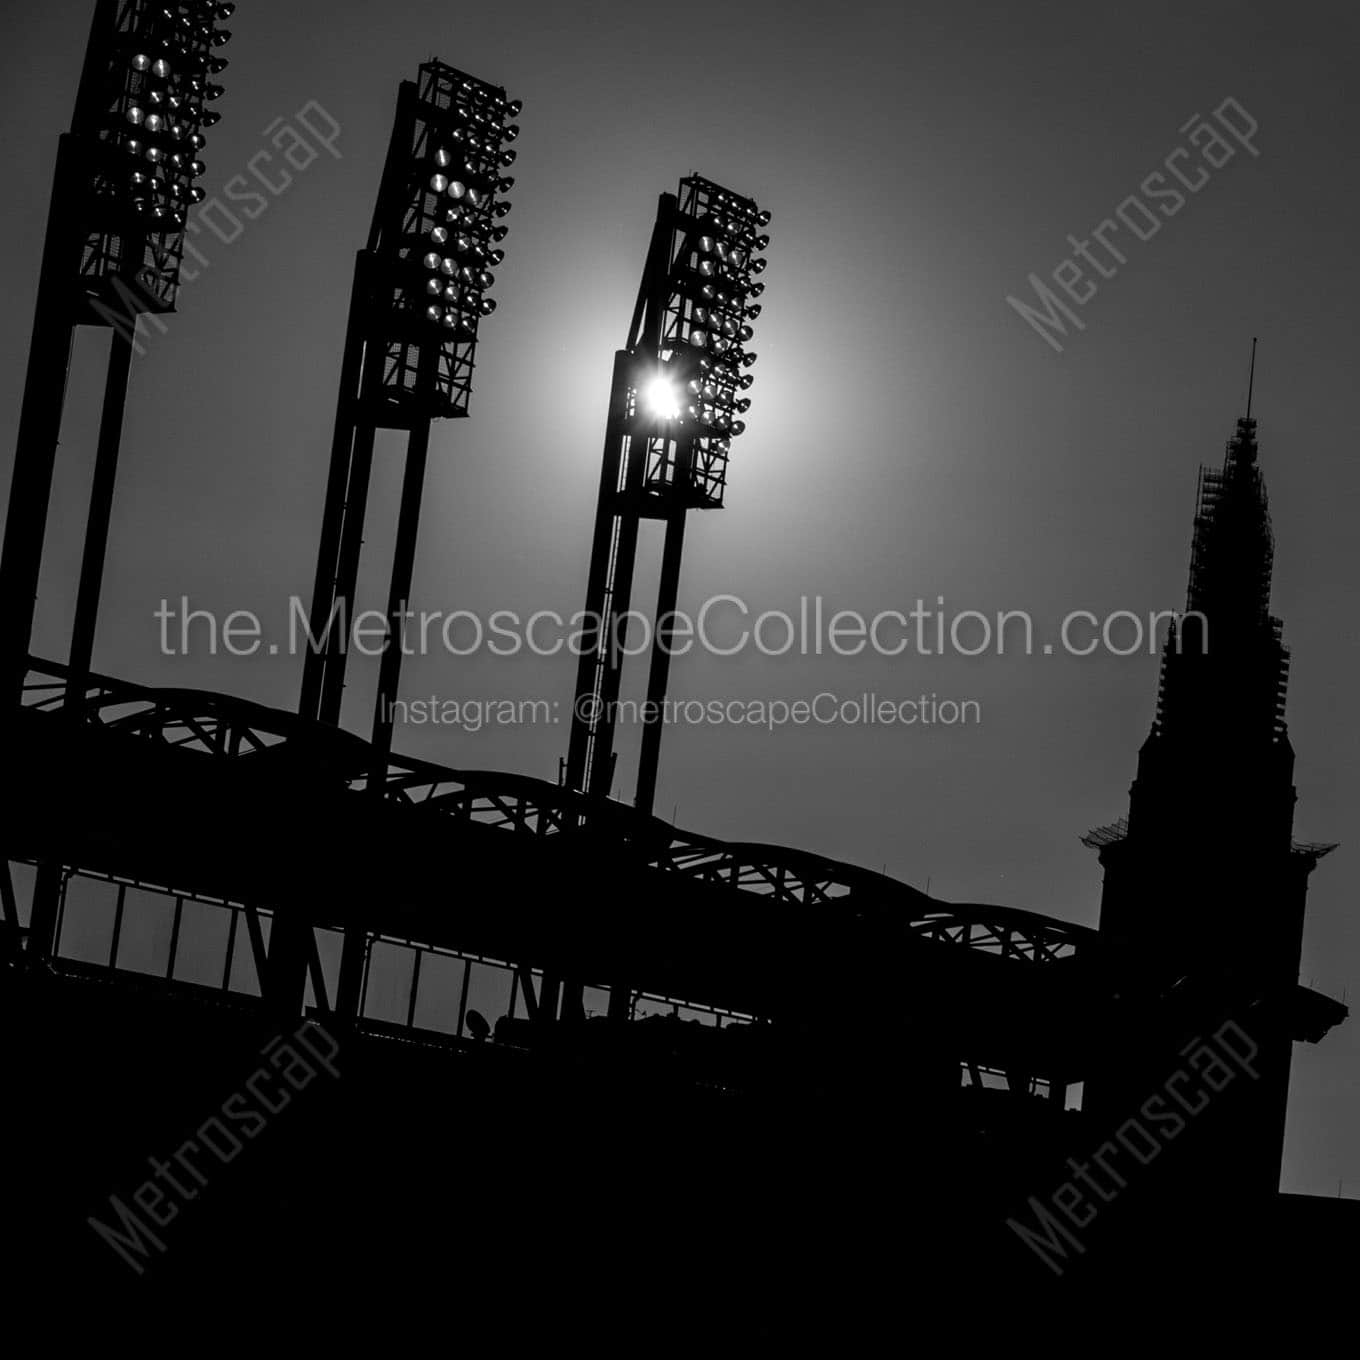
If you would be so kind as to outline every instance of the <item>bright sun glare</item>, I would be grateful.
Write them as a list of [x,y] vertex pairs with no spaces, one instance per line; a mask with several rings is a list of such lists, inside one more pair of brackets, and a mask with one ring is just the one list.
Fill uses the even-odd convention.
[[673,420],[679,417],[680,411],[678,394],[674,384],[665,377],[657,376],[647,384],[644,394],[646,404],[651,414],[663,420]]

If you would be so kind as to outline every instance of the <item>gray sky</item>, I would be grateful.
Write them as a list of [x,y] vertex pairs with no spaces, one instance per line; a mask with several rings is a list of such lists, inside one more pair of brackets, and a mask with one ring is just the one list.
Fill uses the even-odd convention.
[[[323,152],[228,243],[203,230],[193,239],[208,262],[136,367],[95,666],[135,680],[223,689],[279,706],[297,702],[298,658],[161,657],[154,610],[164,596],[285,625],[288,596],[310,592],[352,259],[366,233],[399,81],[434,54],[525,99],[498,313],[485,325],[471,419],[436,427],[413,600],[418,608],[573,612],[582,606],[611,353],[623,339],[657,196],[692,168],[752,196],[775,214],[748,433],[735,444],[727,510],[690,517],[681,606],[730,592],[760,609],[796,610],[802,594],[866,614],[945,596],[950,611],[1024,609],[1050,634],[1068,610],[1167,609],[1183,604],[1197,463],[1217,460],[1243,403],[1250,336],[1261,335],[1256,410],[1277,535],[1275,604],[1294,655],[1288,718],[1299,758],[1297,836],[1347,841],[1357,811],[1353,530],[1339,510],[1356,502],[1357,110],[1349,91],[1359,23],[1344,4],[695,4],[665,25],[662,10],[617,3],[438,5],[429,1],[247,3],[233,19],[222,123],[208,134],[206,189],[217,195],[312,100],[339,123],[338,160]],[[947,898],[996,901],[1094,923],[1100,870],[1076,836],[1121,814],[1156,695],[1155,657],[682,658],[671,669],[674,697],[938,696],[979,700],[978,727],[669,730],[656,809],[695,831],[789,843],[888,871]],[[7,175],[0,379],[0,458],[10,459],[57,133],[68,124],[91,5],[55,0],[8,14],[0,115]],[[1053,269],[1186,138],[1180,126],[1232,96],[1259,122],[1259,158],[1240,149],[1148,242],[1116,237],[1125,256],[1056,353],[1004,301]],[[496,729],[398,728],[396,747],[448,763],[555,776],[574,676],[571,659],[433,656],[406,663],[408,697],[558,699],[563,725]],[[1360,1023],[1296,1053],[1284,1188],[1360,1195]],[[88,483],[104,336],[87,331],[77,347],[34,650],[64,656]],[[1347,843],[1315,873],[1301,979],[1341,997],[1360,967],[1355,848]],[[381,457],[369,527],[364,604],[386,595],[397,459]],[[350,722],[365,729],[376,666],[353,665]],[[661,77],[668,44],[687,52],[683,77]],[[655,570],[644,565],[635,601],[650,610]]]

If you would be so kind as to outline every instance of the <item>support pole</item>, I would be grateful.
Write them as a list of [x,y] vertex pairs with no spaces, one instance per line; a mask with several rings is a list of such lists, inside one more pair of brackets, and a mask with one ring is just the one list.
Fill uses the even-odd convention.
[[116,327],[112,333],[85,536],[74,617],[64,708],[68,714],[77,713],[82,704],[90,675],[114,497],[133,348],[131,333]]
[[36,869],[27,951],[30,959],[39,960],[50,958],[54,952],[64,884],[64,869],[60,862],[53,860],[42,860]]
[[[334,438],[322,520],[320,545],[308,624],[308,632],[315,637],[317,629],[330,629],[336,600],[339,552],[346,516],[353,458],[354,426],[340,415]],[[318,717],[323,683],[334,640],[327,631],[318,645],[308,644],[303,663],[303,678],[298,710],[305,717]]]
[[20,951],[21,927],[9,858],[0,858],[0,963],[8,956],[17,957]]
[[556,1022],[560,999],[561,984],[555,976],[545,972],[541,982],[535,1018],[536,1022],[542,1025],[551,1025]]
[[398,695],[402,657],[403,615],[409,605],[429,444],[430,420],[425,418],[417,421],[410,433],[400,501],[392,575],[387,614],[388,630],[381,658],[372,739],[375,781],[380,783],[386,771],[386,761],[391,749],[393,728],[393,707]]
[[611,987],[607,1013],[607,1017],[610,1022],[615,1024],[627,1022],[630,1017],[632,998],[632,992],[627,983],[618,982]]
[[[359,323],[363,311],[365,255],[361,252],[356,261],[342,362],[336,414],[309,624],[311,631],[330,622],[337,596],[344,529],[354,511],[355,410],[362,384],[364,345]],[[336,639],[328,637],[322,649],[308,648],[304,663],[299,710],[304,717],[320,717],[323,683]],[[361,532],[363,516],[361,502],[358,515]],[[362,489],[366,498],[366,481]]]
[[566,787],[582,792],[586,790],[590,750],[599,722],[599,713],[588,711],[598,694],[606,635],[603,617],[609,596],[616,527],[616,503],[620,492],[624,440],[623,423],[629,389],[629,367],[633,361],[628,351],[618,351],[615,358],[586,594],[585,618],[565,776]]
[[78,272],[80,241],[72,190],[82,159],[79,148],[68,134],[61,139],[43,254],[9,498],[3,547],[0,551],[0,713],[7,714],[21,703],[36,609],[36,598],[75,327],[72,310],[74,281]]
[[664,705],[667,692],[687,509],[683,496],[689,480],[693,454],[693,439],[688,437],[677,446],[673,505],[667,514],[656,614],[656,630],[651,654],[635,805],[644,814],[651,814],[656,789],[661,741],[664,727]]
[[[113,329],[100,422],[85,542],[82,554],[63,713],[78,717],[88,685],[112,509],[133,346],[133,334],[119,326]],[[46,958],[53,952],[63,884],[63,865],[44,860],[36,873],[28,950],[31,957]],[[40,570],[46,504],[40,520],[35,521],[32,565]],[[24,647],[25,662],[32,625],[34,600],[29,600]],[[45,495],[50,492],[54,458],[47,459]],[[19,502],[12,497],[11,514]],[[59,428],[60,407],[55,414]],[[6,548],[11,540],[7,529]]]
[[617,544],[604,623],[605,635],[601,642],[604,652],[598,673],[597,706],[584,791],[592,798],[606,800],[611,792],[616,708],[620,690],[626,638],[627,615],[630,605],[640,520],[634,508],[626,503],[634,498],[640,482],[646,453],[646,440],[634,438],[629,441],[625,487],[622,497],[625,503],[617,519]]
[[261,980],[265,1002],[282,1022],[301,1016],[304,1007],[306,982],[315,940],[311,923],[303,916],[275,910],[268,947],[265,975]]
[[[376,432],[372,424],[362,424],[355,430],[344,518],[330,603],[346,631],[352,623],[372,469]],[[349,637],[343,632],[329,635],[323,657],[323,671],[317,717],[325,723],[339,727],[342,716]]]
[[[400,687],[402,616],[410,597],[428,452],[430,424],[429,418],[419,420],[410,431],[401,495],[388,606],[388,634],[382,654],[373,726],[370,789],[380,795],[392,744],[393,708]],[[335,1007],[337,1021],[356,1021],[361,1011],[364,968],[369,940],[364,927],[350,923],[345,929]],[[363,505],[360,501],[358,515],[347,516],[338,583],[339,597],[352,607],[362,535]],[[357,443],[354,475],[360,478],[365,499],[373,452],[374,431],[372,426],[361,427]],[[339,708],[343,693],[342,669],[337,667],[327,672],[322,720],[339,723]]]
[[368,941],[367,932],[357,925],[352,923],[346,925],[343,939],[341,959],[333,1014],[338,1023],[354,1023],[360,1018]]

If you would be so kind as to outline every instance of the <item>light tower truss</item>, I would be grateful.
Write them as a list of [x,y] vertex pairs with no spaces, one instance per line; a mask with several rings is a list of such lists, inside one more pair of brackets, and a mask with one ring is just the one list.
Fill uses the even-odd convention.
[[[112,329],[72,631],[65,710],[75,719],[90,671],[136,329],[141,314],[174,311],[189,207],[202,199],[204,130],[220,119],[210,105],[225,92],[214,80],[228,64],[218,51],[232,35],[217,25],[231,16],[235,5],[207,0],[97,0],[70,131],[59,138],[0,567],[0,710],[8,718],[19,706],[29,653],[71,353],[78,325]],[[50,944],[60,866],[44,865],[37,890],[32,948],[43,954]]]
[[[497,305],[490,295],[508,229],[501,221],[511,209],[503,197],[515,181],[502,173],[514,163],[520,104],[498,88],[434,60],[421,65],[416,82],[403,82],[368,243],[356,260],[310,620],[314,639],[305,655],[300,710],[303,717],[338,726],[342,714],[349,628],[353,615],[377,430],[405,430],[407,439],[387,612],[388,630],[381,656],[372,730],[371,785],[379,792],[392,740],[393,708],[399,689],[403,619],[410,596],[432,419],[467,417],[480,323]],[[283,942],[281,969],[301,989],[311,931],[298,930]],[[366,934],[356,929],[347,933],[341,988],[350,1002],[366,949]]]
[[345,678],[347,625],[353,613],[376,430],[406,430],[408,439],[388,615],[390,630],[382,661],[373,737],[380,754],[391,748],[391,702],[396,696],[400,662],[399,627],[410,589],[431,419],[467,416],[480,320],[496,308],[490,295],[508,228],[501,222],[511,206],[500,197],[515,181],[501,174],[517,157],[508,146],[520,132],[512,120],[522,108],[503,91],[434,60],[421,66],[417,82],[403,82],[368,244],[356,260],[311,615],[314,636],[333,619],[322,646],[308,648],[300,707],[302,714],[335,725],[340,719]]
[[77,325],[107,326],[113,331],[72,654],[73,671],[88,670],[98,596],[137,315],[175,309],[188,206],[201,200],[203,132],[220,118],[209,105],[224,92],[213,80],[228,64],[217,52],[232,36],[216,25],[234,12],[234,5],[186,0],[171,5],[151,0],[97,0],[70,131],[59,138],[0,573],[0,616],[4,621],[4,704],[16,705],[28,655],[69,362]]
[[755,355],[747,350],[765,286],[755,278],[764,271],[769,215],[753,201],[693,174],[680,182],[679,193],[662,195],[625,348],[615,358],[585,609],[586,622],[565,778],[568,787],[598,798],[607,798],[613,785],[615,708],[617,702],[640,523],[650,517],[666,524],[636,799],[638,809],[650,813],[654,797],[661,732],[660,714],[666,691],[686,515],[689,510],[722,508],[731,440],[744,433]]

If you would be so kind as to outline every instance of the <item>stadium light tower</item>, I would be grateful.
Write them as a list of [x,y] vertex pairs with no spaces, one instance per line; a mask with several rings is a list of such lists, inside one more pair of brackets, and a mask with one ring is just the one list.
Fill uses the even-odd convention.
[[235,5],[204,0],[97,0],[70,132],[60,137],[42,262],[0,572],[0,618],[3,622],[3,706],[19,704],[28,659],[53,474],[75,328],[80,325],[108,326],[113,330],[73,629],[67,704],[77,705],[89,673],[132,352],[139,315],[174,311],[189,206],[202,200],[204,130],[220,119],[209,105],[224,93],[214,79],[228,64],[218,51],[232,35],[217,25],[232,15]]
[[[437,60],[421,65],[416,82],[403,82],[367,247],[357,254],[309,624],[320,645],[307,646],[299,708],[303,716],[338,726],[343,704],[348,635],[357,586],[377,430],[406,431],[407,443],[372,733],[371,787],[380,794],[392,742],[393,710],[399,687],[403,617],[409,601],[432,419],[467,417],[480,323],[497,307],[490,293],[502,258],[512,178],[503,173],[515,162],[520,100]],[[335,1006],[341,1016],[355,1015],[369,938],[360,928],[350,926],[345,937]],[[310,950],[309,927],[294,924],[280,942],[277,989],[300,999]]]
[[515,182],[501,173],[514,163],[520,101],[439,61],[422,64],[417,82],[403,82],[368,245],[356,262],[310,621],[314,637],[330,623],[321,646],[307,648],[300,705],[302,714],[333,725],[340,722],[346,667],[346,636],[354,605],[376,430],[406,430],[408,440],[373,732],[375,771],[381,770],[390,746],[401,659],[401,620],[410,594],[431,419],[467,416],[479,325],[497,306],[490,294],[508,229],[501,221],[511,208],[502,196]]
[[[214,80],[228,64],[218,51],[232,36],[218,25],[232,15],[235,5],[204,0],[97,0],[70,131],[59,138],[0,567],[0,716],[15,712],[22,702],[71,352],[79,325],[108,326],[112,333],[73,622],[64,711],[78,722],[90,672],[133,348],[140,315],[174,311],[189,207],[201,199],[203,132],[220,118],[209,105],[225,92]],[[36,957],[50,953],[60,897],[61,865],[45,861],[38,868],[28,949]]]
[[755,356],[748,348],[760,304],[769,214],[752,201],[693,174],[680,182],[678,194],[662,194],[626,347],[616,354],[587,590],[586,617],[565,780],[569,788],[607,798],[613,782],[614,709],[618,696],[640,521],[648,517],[664,522],[665,534],[635,804],[650,813],[654,797],[686,517],[688,510],[722,508],[731,441],[744,432]]

